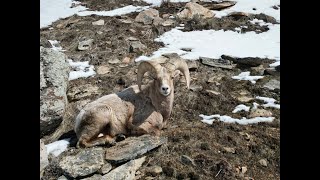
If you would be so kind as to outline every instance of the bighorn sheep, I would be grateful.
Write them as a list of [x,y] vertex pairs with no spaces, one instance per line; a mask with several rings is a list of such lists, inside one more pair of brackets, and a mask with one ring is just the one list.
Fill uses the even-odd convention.
[[[106,144],[114,144],[117,135],[138,135],[147,134],[160,135],[161,130],[165,125],[170,116],[173,107],[174,93],[173,78],[177,76],[181,71],[185,78],[187,87],[189,90],[190,78],[189,70],[185,61],[179,58],[175,58],[166,63],[164,67],[156,61],[144,61],[139,64],[137,75],[137,84],[129,87],[118,93],[104,96],[88,104],[81,110],[76,118],[75,129],[78,139],[77,147],[89,147]],[[142,85],[142,81],[143,77],[146,72],[151,72],[150,76],[154,79],[146,85]]]

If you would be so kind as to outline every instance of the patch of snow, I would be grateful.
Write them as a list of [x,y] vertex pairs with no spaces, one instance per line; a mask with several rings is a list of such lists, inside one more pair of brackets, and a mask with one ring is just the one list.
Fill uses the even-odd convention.
[[[145,2],[153,5],[154,6],[159,6],[163,0],[142,0]],[[170,0],[171,3],[184,2],[190,2],[190,0]]]
[[280,104],[276,104],[275,101],[277,101],[273,98],[271,98],[258,96],[255,98],[263,101],[267,104],[263,104],[262,106],[267,107],[271,107],[275,108],[280,109]]
[[70,138],[66,139],[64,139],[62,140],[56,141],[52,143],[45,145],[47,150],[47,154],[52,154],[56,157],[58,156],[67,149],[70,143]]
[[85,7],[80,5],[77,6],[72,8],[71,7],[72,4],[79,4],[80,2],[69,0],[40,0],[40,29],[46,27],[50,26],[52,23],[62,18],[66,18],[75,14],[76,14],[80,16],[87,16],[95,14],[95,15],[104,16],[113,16],[122,15],[134,12],[139,12],[149,8],[151,6],[135,6],[131,5],[116,9],[109,11],[87,11],[88,8]]
[[94,67],[93,65],[89,65],[89,61],[81,62],[73,62],[70,58],[68,61],[70,66],[74,69],[76,70],[69,73],[69,81],[72,80],[77,79],[82,77],[86,78],[92,76],[93,76],[97,73],[94,71]]
[[80,11],[86,10],[87,8],[83,6],[79,6],[72,8],[71,7],[72,3],[74,3],[77,1],[67,0],[40,0],[40,28],[42,28],[46,27],[50,25],[61,18],[65,18],[71,16],[76,13]]
[[[278,21],[280,22],[280,8],[277,10],[273,8],[272,7],[272,6],[281,4],[280,3],[280,0],[261,0],[257,1],[247,0],[233,0],[237,2],[234,6],[230,7],[230,8],[219,11],[212,11],[215,13],[215,17],[220,18],[229,14],[229,13],[236,12],[242,12],[256,14],[264,13],[265,14],[273,17]],[[252,10],[255,8],[257,10]]]
[[277,61],[271,64],[268,65],[271,67],[275,67],[280,65],[280,61]]
[[250,107],[243,104],[239,104],[241,105],[236,106],[234,110],[233,109],[232,113],[236,113],[242,111],[246,111],[247,113],[250,109]]
[[237,31],[241,31],[241,28],[240,27],[236,27],[235,30]]
[[[271,25],[268,31],[257,34],[254,32],[249,32],[241,34],[237,32],[220,30],[219,31],[211,30],[184,32],[178,29],[178,27],[171,30],[165,33],[158,38],[154,41],[165,43],[165,47],[163,47],[154,52],[148,60],[159,57],[163,54],[168,53],[176,53],[185,59],[196,60],[201,56],[215,59],[219,59],[224,54],[240,58],[249,57],[256,57],[280,60],[280,25]],[[187,52],[184,56],[180,55],[186,52],[179,50],[187,46],[193,48],[193,52]],[[140,58],[135,60],[138,61],[142,59]]]
[[247,80],[254,84],[255,84],[258,79],[261,79],[265,76],[250,76],[250,72],[243,72],[241,73],[237,76],[233,76],[232,79],[243,80]]
[[179,24],[179,26],[184,27],[184,24]]
[[244,117],[241,119],[232,118],[232,117],[224,115],[225,116],[222,116],[218,114],[208,116],[202,114],[198,115],[203,119],[201,121],[208,124],[212,124],[215,120],[218,120],[227,123],[237,123],[241,125],[254,124],[254,123],[265,122],[272,122],[274,119],[274,117],[257,117],[249,119],[244,118]]
[[256,18],[251,21],[248,21],[252,24],[256,24],[256,23],[260,25],[261,26],[271,26],[274,24],[270,23],[266,23],[262,20],[256,19]]
[[134,12],[139,12],[145,10],[149,8],[149,6],[136,6],[131,5],[127,6],[120,8],[109,11],[86,11],[78,12],[77,15],[82,16],[96,15],[101,16],[117,16],[126,14]]
[[253,105],[252,110],[256,110],[258,107],[259,106],[260,106],[258,103],[254,102],[253,101]]
[[48,40],[52,47],[51,49],[52,49],[56,51],[66,51],[64,50],[63,50],[59,43],[59,41],[55,40]]

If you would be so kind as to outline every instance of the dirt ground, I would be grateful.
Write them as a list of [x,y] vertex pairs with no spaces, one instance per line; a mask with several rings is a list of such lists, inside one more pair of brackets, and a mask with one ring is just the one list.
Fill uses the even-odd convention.
[[[262,123],[250,125],[229,124],[215,121],[212,125],[201,122],[200,114],[210,115],[214,114],[227,115],[235,118],[248,117],[249,112],[243,112],[233,115],[232,110],[241,103],[236,98],[240,91],[246,91],[249,97],[263,96],[274,98],[280,104],[280,91],[264,89],[263,85],[270,79],[280,80],[280,76],[266,75],[264,79],[258,81],[254,85],[247,81],[238,81],[230,78],[244,71],[249,71],[251,67],[237,66],[232,70],[228,70],[207,66],[198,62],[199,68],[190,70],[191,82],[191,90],[186,90],[184,82],[175,81],[175,98],[174,105],[168,128],[163,130],[162,135],[168,137],[168,143],[148,153],[146,163],[138,170],[142,173],[147,166],[157,165],[162,167],[163,173],[153,179],[261,179],[280,179],[280,109],[268,108],[276,119],[271,123]],[[97,68],[101,66],[109,67],[110,72],[106,74],[98,74],[93,77],[74,80],[69,82],[69,90],[82,85],[89,84],[99,87],[99,91],[77,99],[70,96],[69,101],[70,113],[68,118],[73,119],[77,112],[74,108],[80,102],[84,100],[90,101],[107,94],[120,91],[128,86],[136,84],[136,71],[137,65],[133,59],[141,55],[149,55],[163,45],[152,40],[173,27],[158,27],[151,25],[145,25],[133,22],[137,13],[132,13],[124,16],[110,17],[91,16],[81,17],[75,15],[58,21],[52,24],[53,29],[46,28],[40,30],[41,45],[45,47],[51,47],[47,40],[58,40],[65,51],[66,55],[75,61],[88,61]],[[208,29],[216,29],[233,30],[237,27],[247,25],[247,31],[264,31],[269,30],[258,25],[251,25],[248,21],[254,18],[263,19],[264,15],[240,18],[226,17],[221,19],[215,18],[205,22],[194,20],[186,22],[178,20],[177,24],[185,23],[185,31]],[[132,4],[130,0],[109,1],[89,0],[79,0],[94,10],[108,10]],[[160,15],[177,13],[185,3],[178,3],[158,8]],[[133,52],[130,48],[129,37],[135,37],[148,48],[140,52]],[[44,179],[57,179],[62,173],[52,164],[47,169],[44,175]],[[85,39],[94,39],[91,49],[84,51],[77,51],[78,42]],[[186,165],[181,162],[181,155],[186,155],[194,159],[196,165]],[[101,19],[105,20],[105,26],[94,26],[90,23]],[[266,159],[268,163],[266,167],[259,164],[260,159]],[[120,63],[112,64],[107,61],[118,59]],[[236,152],[227,152],[224,148],[234,148]],[[149,175],[141,173],[141,179],[145,179]],[[63,137],[74,137],[74,133],[64,135]],[[246,173],[241,173],[242,167],[247,167]],[[210,93],[209,89],[221,93],[219,94]],[[133,23],[124,23],[123,20],[131,20]],[[134,5],[146,5],[143,3],[135,2]],[[253,101],[242,104],[251,106]],[[131,61],[122,61],[128,56]],[[265,18],[267,22],[276,23],[269,19]],[[254,101],[261,104],[259,100]]]

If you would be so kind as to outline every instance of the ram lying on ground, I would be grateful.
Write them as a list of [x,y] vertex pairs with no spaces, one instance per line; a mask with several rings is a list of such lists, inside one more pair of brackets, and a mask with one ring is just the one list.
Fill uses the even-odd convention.
[[[167,62],[163,67],[156,61],[144,61],[139,64],[137,75],[137,84],[127,88],[120,92],[115,94],[110,94],[102,97],[88,104],[81,110],[76,118],[75,129],[78,139],[77,147],[89,147],[106,144],[114,144],[115,140],[118,135],[138,135],[147,134],[160,135],[161,130],[165,125],[170,116],[173,107],[174,93],[173,79],[182,72],[186,80],[187,87],[189,90],[190,80],[190,76],[188,67],[185,61],[179,58],[174,58]],[[153,80],[146,85],[141,85],[143,77],[146,72],[149,72]]]

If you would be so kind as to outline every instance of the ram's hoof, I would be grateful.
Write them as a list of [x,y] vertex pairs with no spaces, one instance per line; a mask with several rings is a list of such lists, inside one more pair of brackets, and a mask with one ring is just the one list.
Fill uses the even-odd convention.
[[116,141],[117,142],[122,141],[126,139],[126,136],[123,134],[119,134],[118,136],[117,134]]

